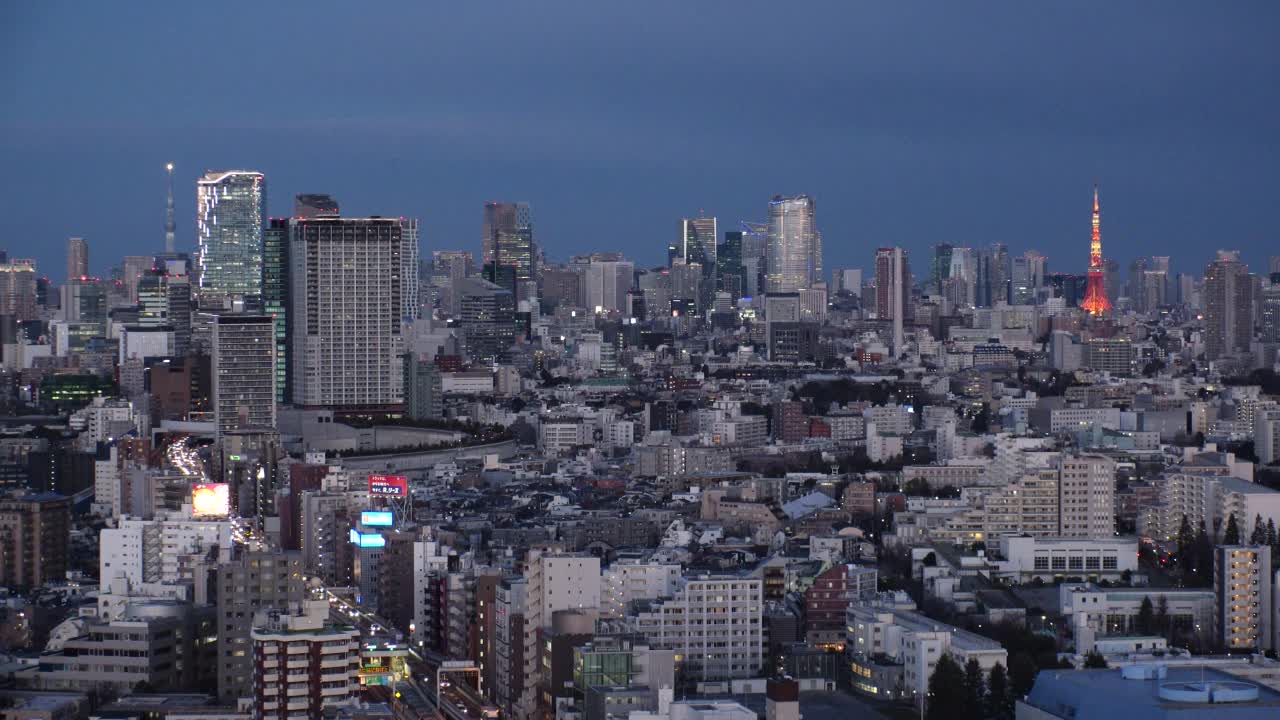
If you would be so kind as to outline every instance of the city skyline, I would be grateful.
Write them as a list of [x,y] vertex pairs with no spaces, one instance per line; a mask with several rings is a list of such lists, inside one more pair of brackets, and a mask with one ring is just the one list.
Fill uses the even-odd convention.
[[[715,46],[686,46],[669,7],[645,7],[644,21],[618,39],[637,53],[621,68],[611,51],[577,30],[596,27],[596,20],[552,8],[517,9],[567,48],[522,69],[519,81],[476,82],[530,55],[526,40],[500,32],[510,49],[486,55],[464,41],[482,19],[460,10],[455,34],[427,29],[439,60],[419,57],[416,43],[378,43],[394,57],[364,61],[341,74],[342,85],[390,89],[407,79],[404,68],[435,71],[448,62],[474,71],[431,80],[414,97],[374,91],[369,109],[336,109],[309,99],[333,96],[325,72],[296,73],[287,93],[272,74],[261,85],[218,81],[227,103],[171,103],[170,92],[199,62],[183,43],[191,26],[216,32],[225,20],[190,16],[194,9],[162,8],[122,25],[90,7],[63,18],[57,8],[14,9],[11,25],[25,28],[9,51],[32,60],[8,63],[29,70],[0,78],[13,102],[0,119],[12,140],[0,146],[0,160],[27,173],[3,202],[4,224],[11,255],[34,256],[44,273],[54,277],[66,237],[85,236],[101,259],[162,249],[167,161],[175,162],[177,248],[190,251],[195,234],[190,182],[205,168],[253,167],[270,177],[268,208],[288,208],[297,192],[332,192],[354,214],[420,217],[424,250],[475,248],[475,208],[490,198],[522,198],[537,208],[539,243],[551,257],[623,248],[641,265],[658,265],[674,222],[700,206],[727,228],[741,220],[764,222],[761,202],[776,194],[808,193],[822,204],[826,267],[865,266],[877,246],[900,246],[920,256],[935,242],[973,247],[999,241],[1015,249],[1070,248],[1048,254],[1052,269],[1086,268],[1080,210],[1094,181],[1107,196],[1108,255],[1124,264],[1142,255],[1171,254],[1178,272],[1201,269],[1217,248],[1239,249],[1250,267],[1261,266],[1274,234],[1267,191],[1277,159],[1266,118],[1279,103],[1272,85],[1275,58],[1253,54],[1264,24],[1170,8],[1158,39],[1147,38],[1146,14],[1125,8],[1099,8],[1090,14],[1009,6],[994,17],[972,12],[826,8],[803,22],[761,13],[708,11],[707,21],[744,36],[769,26],[788,59],[767,64]],[[267,7],[247,35],[229,33],[228,78],[253,68],[234,48],[250,42],[282,67],[317,70],[330,64],[309,48],[284,56],[277,42],[255,42],[278,19],[305,33],[314,20]],[[105,22],[125,48],[109,52],[120,72],[90,88],[66,60],[48,56],[54,30],[92,51],[102,43],[92,33]],[[800,112],[729,112],[764,87],[774,87],[783,107],[807,99]],[[935,48],[899,31],[915,24],[953,26]],[[839,28],[854,29],[854,42],[822,42]],[[126,41],[150,30],[166,39],[159,45]],[[364,13],[344,18],[357,28],[381,18]],[[1090,52],[1077,53],[1071,37],[1091,36]],[[614,76],[615,85],[600,85],[583,68]],[[610,227],[610,247],[598,242],[600,227]],[[724,113],[694,113],[685,107],[715,108]],[[404,8],[412,28],[420,9]]]

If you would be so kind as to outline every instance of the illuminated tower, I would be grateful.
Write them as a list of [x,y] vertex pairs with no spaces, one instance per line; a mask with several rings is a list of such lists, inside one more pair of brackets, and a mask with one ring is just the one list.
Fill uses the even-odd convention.
[[1112,305],[1107,296],[1105,285],[1105,269],[1101,250],[1100,213],[1097,186],[1094,190],[1090,260],[1086,296],[1080,307],[1093,316],[1100,316],[1112,310]]
[[167,256],[175,253],[175,230],[174,207],[173,184],[173,176],[174,164],[170,162],[166,164],[166,168],[168,179],[168,190],[165,229],[165,241],[164,250]]

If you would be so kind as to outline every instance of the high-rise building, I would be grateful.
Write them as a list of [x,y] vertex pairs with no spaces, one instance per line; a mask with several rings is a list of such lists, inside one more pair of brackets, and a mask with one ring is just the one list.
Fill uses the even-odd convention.
[[[526,203],[485,202],[482,230],[482,260],[487,278],[514,292],[521,282],[537,280],[537,251],[534,239],[530,205]],[[513,283],[509,286],[501,281],[508,278]]]
[[218,695],[225,702],[233,702],[239,698],[252,696],[255,660],[251,637],[254,613],[260,609],[287,609],[303,601],[305,596],[305,577],[301,554],[297,552],[245,551],[217,567],[218,663]]
[[950,276],[952,260],[953,245],[942,243],[934,246],[931,280],[936,292],[941,293],[944,283]]
[[770,293],[791,293],[811,286],[821,278],[822,261],[819,256],[821,251],[815,225],[814,200],[806,195],[787,197],[779,195],[770,200],[766,255],[766,291]]
[[19,321],[32,320],[37,318],[37,287],[36,268],[34,260],[24,259],[7,259],[0,263],[0,315],[13,315]]
[[892,348],[895,355],[901,354],[904,348],[903,327],[906,319],[912,315],[911,302],[911,275],[906,251],[901,248],[879,248],[876,253],[875,261],[876,271],[876,305],[878,318],[892,320]]
[[405,367],[404,392],[405,396],[405,416],[415,420],[438,419],[443,416],[443,397],[441,372],[430,358],[421,357],[414,353],[405,353],[404,359]]
[[412,323],[421,317],[419,270],[420,247],[419,242],[419,224],[417,218],[401,218],[402,235],[401,264],[402,299],[401,304],[401,319],[404,324]]
[[739,231],[725,231],[724,240],[717,249],[716,262],[716,287],[718,291],[728,292],[733,300],[743,296],[745,288],[745,282],[743,260],[743,233]]
[[0,585],[13,588],[28,590],[38,589],[50,582],[64,580],[68,564],[71,498],[49,493],[42,493],[0,498],[0,544],[4,548],[0,555]]
[[1248,351],[1252,340],[1253,322],[1253,284],[1248,273],[1248,267],[1240,261],[1238,252],[1221,250],[1217,254],[1217,258],[1206,267],[1203,290],[1205,346],[1205,358],[1212,360]]
[[703,279],[700,285],[700,294],[697,299],[701,307],[707,307],[716,290],[716,278],[718,241],[717,218],[701,216],[697,218],[685,218],[681,220],[681,256],[687,264],[698,264],[702,272]]
[[265,176],[261,173],[249,171],[209,171],[197,183],[197,252],[196,256],[197,294],[205,302],[216,304],[221,299],[240,297],[258,297],[261,293],[263,253],[263,239],[266,204]]
[[303,219],[326,216],[340,216],[340,210],[339,204],[334,198],[327,194],[302,193],[295,196],[294,210],[293,214],[295,218]]
[[996,242],[979,253],[977,265],[977,282],[976,305],[980,307],[993,307],[999,303],[1008,302],[1011,270],[1007,246]]
[[67,280],[90,276],[89,267],[89,249],[87,241],[83,238],[73,237],[67,241]]
[[1261,322],[1262,338],[1264,342],[1280,342],[1280,283],[1273,283],[1262,290],[1261,309]]
[[744,278],[744,296],[753,298],[762,295],[766,292],[766,278],[768,247],[768,224],[743,221],[741,225],[742,231],[742,258]]
[[508,354],[515,339],[515,301],[511,292],[491,282],[478,278],[467,278],[456,291],[459,297],[460,313],[460,327],[463,331],[465,351],[469,361],[474,364],[489,365],[499,361]]
[[590,257],[583,276],[585,301],[588,310],[604,312],[624,312],[626,308],[626,297],[634,282],[634,263],[614,254],[598,254]]
[[861,268],[844,268],[833,271],[832,288],[836,295],[845,293],[857,296],[861,296],[862,291],[863,273]]
[[276,401],[275,326],[271,315],[225,314],[212,315],[208,321],[212,331],[212,395],[216,428],[219,435],[233,430],[259,430],[276,428]]
[[399,218],[356,218],[318,217],[292,221],[289,246],[289,313],[292,404],[346,411],[378,412],[398,409],[403,400],[402,263],[404,225]]
[[1080,307],[1092,316],[1101,316],[1111,311],[1112,304],[1109,298],[1106,277],[1106,269],[1103,262],[1100,227],[1100,211],[1098,189],[1095,185],[1093,200],[1090,258],[1088,273],[1088,286],[1085,298]]
[[1249,651],[1261,652],[1274,649],[1273,627],[1275,620],[1272,581],[1274,574],[1271,558],[1272,548],[1266,545],[1255,546],[1226,545],[1214,547],[1214,574],[1215,616],[1218,627],[1216,634],[1224,648],[1231,653]]
[[1115,462],[1109,458],[1101,455],[1063,456],[1060,461],[1058,486],[1059,502],[1059,519],[1058,536],[1097,539],[1115,537],[1114,508],[1115,478]]
[[[290,340],[288,318],[290,283],[289,267],[290,219],[272,218],[264,234],[262,297],[263,312],[272,318],[274,327],[276,403],[281,404],[292,402],[292,389],[290,379]],[[302,215],[299,210],[308,211],[312,206],[301,206],[302,198],[329,197],[325,196],[299,195],[294,214]],[[336,213],[336,201],[332,205]]]

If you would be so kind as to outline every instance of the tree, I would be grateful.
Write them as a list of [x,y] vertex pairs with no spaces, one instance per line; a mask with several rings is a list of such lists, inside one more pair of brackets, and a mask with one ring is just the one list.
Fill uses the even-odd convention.
[[1028,652],[1018,652],[1010,656],[1009,674],[1012,693],[1015,698],[1024,696],[1029,693],[1034,683],[1038,668],[1035,660]]
[[1142,635],[1148,635],[1152,634],[1154,630],[1155,620],[1154,606],[1149,596],[1144,596],[1136,620],[1136,628],[1138,633]]
[[[1092,650],[1085,655],[1084,668],[1089,669],[1104,669],[1108,667],[1107,661],[1101,654]],[[1146,602],[1149,602],[1149,598]]]
[[987,716],[995,720],[1014,720],[1014,710],[1013,699],[1010,693],[1008,677],[1003,664],[996,663],[990,672],[988,680],[988,689],[986,711]]
[[1223,537],[1223,545],[1240,545],[1240,530],[1234,513],[1230,513]]
[[1156,631],[1168,638],[1171,628],[1170,620],[1168,610],[1168,599],[1166,595],[1162,594],[1157,603],[1155,619]]
[[1178,561],[1183,567],[1185,573],[1185,569],[1190,563],[1190,554],[1194,540],[1194,533],[1189,522],[1187,515],[1183,514],[1178,532],[1176,536]]
[[982,669],[976,659],[969,659],[964,668],[964,681],[965,701],[962,716],[968,720],[983,720],[983,713],[987,691]]
[[1260,513],[1256,515],[1253,530],[1250,539],[1250,545],[1262,545],[1269,544],[1267,541],[1267,530]]
[[1273,518],[1269,518],[1267,522],[1266,539],[1268,545],[1273,546],[1277,545],[1277,529]]
[[947,654],[942,654],[928,683],[928,694],[926,702],[926,715],[929,720],[950,720],[955,717],[957,709],[963,707],[966,699],[965,674],[959,665]]

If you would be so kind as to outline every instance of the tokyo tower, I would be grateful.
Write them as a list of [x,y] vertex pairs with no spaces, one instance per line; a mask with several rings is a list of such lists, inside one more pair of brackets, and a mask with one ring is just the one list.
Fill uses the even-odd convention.
[[1105,274],[1101,247],[1100,216],[1098,190],[1096,184],[1094,189],[1090,254],[1086,295],[1080,307],[1093,316],[1100,316],[1112,310],[1112,305],[1106,295],[1105,282]]

